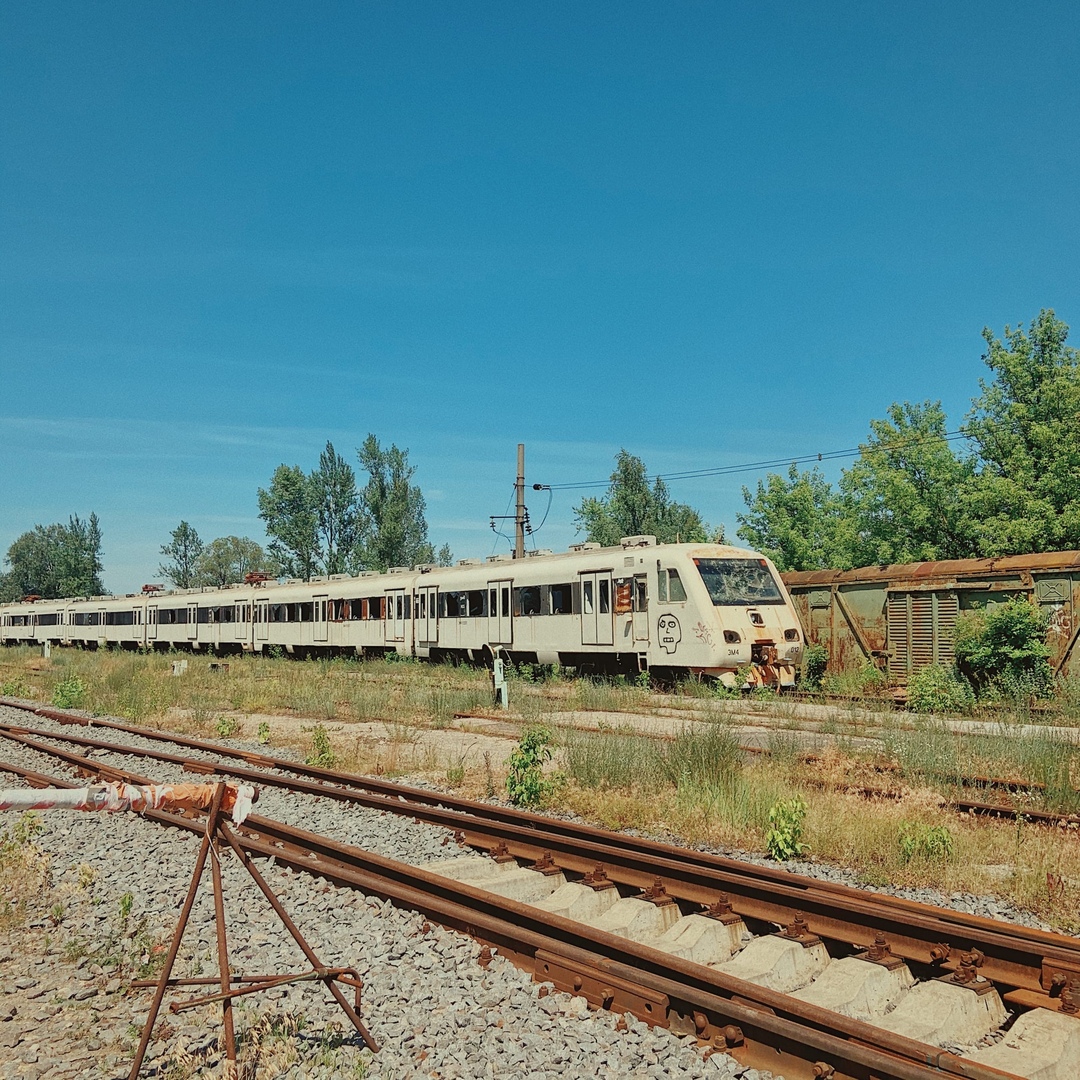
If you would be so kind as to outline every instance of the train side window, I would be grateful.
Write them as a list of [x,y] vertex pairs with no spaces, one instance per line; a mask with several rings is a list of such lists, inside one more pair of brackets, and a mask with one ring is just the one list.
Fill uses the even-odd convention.
[[515,589],[516,599],[516,614],[523,616],[537,615],[541,613],[541,603],[540,588],[536,586],[527,586]]
[[599,612],[602,614],[611,614],[610,582],[607,578],[599,581],[598,599],[599,603]]
[[471,617],[482,617],[486,614],[485,610],[484,599],[484,590],[473,590],[468,593],[468,612]]
[[665,604],[668,600],[668,570],[658,568],[657,575],[657,601]]
[[510,615],[510,589],[508,586],[504,586],[501,591],[501,616],[505,617]]
[[443,594],[445,601],[445,614],[447,618],[451,618],[458,617],[460,613],[459,593],[448,592]]
[[646,611],[648,606],[647,587],[646,579],[644,576],[635,578],[634,603],[634,610],[639,611]]
[[418,600],[418,615],[419,619],[426,619],[427,613],[426,593],[420,592]]
[[552,614],[572,614],[572,593],[570,583],[551,585],[550,590]]
[[594,602],[593,583],[589,579],[582,582],[582,609],[584,614],[593,614],[594,610]]
[[671,602],[683,602],[687,600],[687,595],[677,569],[669,569],[669,593]]

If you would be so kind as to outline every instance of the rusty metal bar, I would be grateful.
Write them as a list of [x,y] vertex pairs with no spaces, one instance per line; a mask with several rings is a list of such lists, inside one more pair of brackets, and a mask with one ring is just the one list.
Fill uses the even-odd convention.
[[[231,975],[228,954],[224,907],[224,900],[217,829],[218,821],[214,818],[215,829],[210,848],[218,960],[222,1007],[222,1017],[226,1054],[226,1070],[236,1072],[236,1048],[231,999]],[[215,794],[215,803],[220,810],[221,799]],[[218,785],[223,797],[224,785]]]
[[180,947],[183,935],[189,919],[212,841],[212,829],[216,824],[221,801],[224,791],[223,786],[216,794],[204,827],[202,840],[189,887],[166,959],[143,1030],[129,1076],[129,1080],[136,1080],[141,1069],[153,1030]]

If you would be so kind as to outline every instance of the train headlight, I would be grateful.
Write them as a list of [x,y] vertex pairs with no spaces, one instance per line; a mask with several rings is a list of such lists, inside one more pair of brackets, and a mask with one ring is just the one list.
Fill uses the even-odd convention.
[[740,642],[741,638],[738,632],[731,630],[724,630],[724,639],[727,644],[736,644]]
[[799,631],[796,629],[787,629],[785,632],[785,640],[790,641],[799,641]]

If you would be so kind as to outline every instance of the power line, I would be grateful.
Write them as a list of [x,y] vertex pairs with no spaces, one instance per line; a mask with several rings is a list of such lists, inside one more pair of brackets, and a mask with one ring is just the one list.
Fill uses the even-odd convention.
[[[675,472],[654,475],[651,480],[671,481],[742,473],[809,463],[814,463],[858,456],[862,451],[862,447],[856,447],[793,457]],[[971,437],[961,430],[937,435],[915,437],[894,443],[873,445],[873,449],[886,452],[899,450],[929,442],[950,442]],[[573,490],[608,487],[612,484],[611,477],[605,480],[572,482],[548,485],[534,484],[534,490]]]

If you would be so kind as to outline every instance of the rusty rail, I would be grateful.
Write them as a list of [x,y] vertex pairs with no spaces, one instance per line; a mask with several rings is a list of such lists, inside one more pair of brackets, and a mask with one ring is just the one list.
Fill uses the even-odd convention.
[[[595,1006],[630,1012],[651,1024],[709,1041],[749,1066],[781,1072],[791,1080],[941,1080],[942,1075],[970,1080],[1018,1080],[1009,1074],[760,987],[641,945],[323,836],[254,815],[230,836],[234,849],[249,868],[256,857],[273,857],[278,863],[394,902],[493,946],[536,978],[585,997]],[[205,831],[201,822],[162,811],[149,811],[143,816],[199,835]],[[10,765],[1,766],[36,786],[71,786],[69,782]]]
[[[1002,987],[1046,995],[1059,993],[1062,986],[1080,973],[1080,940],[814,879],[713,855],[428,791],[234,751],[228,756],[260,759],[261,764],[333,776],[356,787],[287,778],[217,762],[192,761],[179,755],[109,743],[81,736],[36,732],[39,736],[178,764],[204,773],[214,772],[409,816],[458,832],[470,845],[489,851],[500,850],[528,862],[552,857],[565,870],[585,874],[602,862],[611,881],[644,890],[659,876],[671,896],[707,907],[723,894],[738,916],[777,926],[788,925],[796,911],[804,913],[818,936],[867,949],[884,933],[894,953],[907,961],[955,972],[961,956],[976,948],[986,957],[981,974]],[[132,774],[34,740],[28,730],[0,724],[1,735],[59,759],[76,768],[119,780]],[[213,752],[222,748],[182,737],[152,735]],[[369,785],[389,794],[363,791]]]

